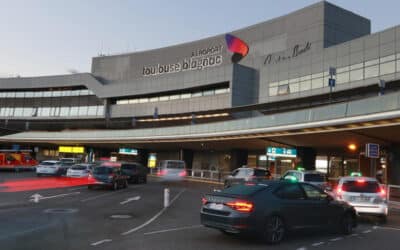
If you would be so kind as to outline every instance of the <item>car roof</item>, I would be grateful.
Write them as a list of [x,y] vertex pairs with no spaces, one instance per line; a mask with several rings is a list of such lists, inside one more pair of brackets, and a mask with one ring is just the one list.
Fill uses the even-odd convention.
[[370,177],[356,176],[344,176],[346,177],[342,177],[338,180],[341,181],[355,181],[359,179],[363,179],[367,181],[374,181],[378,182],[379,181],[375,178]]
[[46,162],[49,163],[60,163],[60,161],[56,160],[47,160],[40,162],[42,163]]

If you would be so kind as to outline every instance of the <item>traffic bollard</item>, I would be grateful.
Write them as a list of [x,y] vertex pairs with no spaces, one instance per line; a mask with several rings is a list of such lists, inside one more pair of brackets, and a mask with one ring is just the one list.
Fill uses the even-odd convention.
[[169,188],[165,188],[164,191],[164,208],[168,207],[170,203],[170,192]]

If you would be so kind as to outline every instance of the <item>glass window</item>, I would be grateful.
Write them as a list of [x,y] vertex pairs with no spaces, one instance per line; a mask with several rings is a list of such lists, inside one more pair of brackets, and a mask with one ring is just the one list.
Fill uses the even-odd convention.
[[307,81],[300,82],[300,91],[304,91],[312,89],[311,88],[311,81],[309,80]]
[[294,184],[287,184],[279,189],[275,192],[275,195],[282,199],[298,200],[305,199],[304,193],[297,183],[292,183]]
[[3,117],[5,116],[5,108],[0,108],[0,116]]
[[16,97],[19,98],[24,98],[25,94],[25,92],[16,92]]
[[321,191],[314,187],[310,185],[306,184],[301,184],[305,192],[308,199],[315,200],[320,200],[326,198],[327,195],[321,192]]
[[169,100],[175,100],[180,98],[180,95],[171,95],[169,98]]
[[148,99],[150,100],[148,101],[153,102],[158,102],[159,101],[159,97],[152,97]]
[[349,82],[349,72],[346,72],[338,74],[336,76],[336,82],[337,84],[341,84]]
[[159,96],[159,101],[168,101],[169,100],[169,96],[161,96],[160,98]]
[[392,62],[388,62],[386,63],[380,64],[380,75],[390,74],[395,72],[395,61],[390,61]]
[[88,111],[88,107],[86,106],[80,106],[79,108],[78,115],[81,116],[87,116]]
[[120,105],[124,104],[128,104],[129,102],[129,100],[117,100],[116,104]]
[[39,91],[35,91],[37,92],[34,92],[34,96],[35,98],[39,98],[43,96],[43,92]]
[[88,111],[88,116],[96,116],[97,114],[97,106],[89,106]]
[[14,110],[13,108],[7,108],[9,107],[5,108],[5,116],[13,116]]
[[62,91],[62,96],[71,96],[71,91],[69,90],[66,90]]
[[103,116],[104,114],[104,106],[98,106],[97,111],[97,116]]
[[366,78],[377,77],[379,74],[379,65],[373,65],[375,66],[366,67],[365,70],[365,78],[368,79]]
[[354,70],[350,71],[350,81],[354,81],[363,80],[363,69],[357,69],[359,70]]
[[194,92],[193,94],[192,92],[192,97],[198,97],[202,96],[203,93],[201,92]]
[[6,95],[7,98],[14,98],[15,96],[15,92],[7,92]]
[[312,79],[312,89],[322,88],[323,86],[323,79],[325,78],[315,78],[317,79]]
[[80,94],[80,90],[72,90],[71,92],[71,96],[79,96]]
[[30,98],[34,97],[34,92],[25,92],[25,98]]
[[69,116],[78,116],[79,108],[80,107],[71,107],[70,110]]
[[291,83],[293,84],[289,84],[290,92],[292,93],[299,92],[299,83]]
[[278,86],[278,95],[283,95],[290,94],[290,89],[288,84],[284,85]]
[[272,96],[276,96],[278,92],[278,87],[270,87],[269,90],[269,95]]
[[52,91],[47,91],[43,92],[43,97],[51,97],[52,95]]
[[203,91],[203,96],[209,96],[214,95],[215,91],[213,90],[205,90],[207,91]]
[[50,116],[50,108],[48,107],[42,107],[40,111],[39,112],[39,116],[43,116],[47,117]]
[[379,183],[375,181],[347,181],[342,184],[342,190],[346,192],[366,193],[378,193],[380,190]]
[[380,62],[382,63],[395,60],[395,55],[393,55],[395,54],[391,55],[380,58]]
[[54,114],[53,115],[58,117],[59,115],[60,117],[60,107],[54,107]]
[[2,98],[6,96],[6,93],[4,92],[0,92],[0,98]]
[[54,97],[58,97],[62,96],[62,91],[53,91],[52,94],[53,92],[52,96]]
[[60,116],[65,117],[65,116],[69,116],[70,107],[61,107],[60,110]]
[[130,99],[128,100],[129,104],[134,104],[139,103],[139,99]]
[[375,60],[370,60],[365,62],[365,67],[372,66],[370,65],[375,65],[379,63],[379,59],[373,59]]
[[21,114],[25,117],[31,117],[33,113],[33,108],[23,108],[23,114]]
[[23,115],[23,108],[17,107],[19,108],[14,108],[14,116],[18,117],[22,117]]
[[182,99],[186,99],[191,97],[191,93],[183,93],[185,94],[181,94],[180,97]]
[[139,103],[146,103],[150,100],[147,98],[140,98],[139,101]]
[[89,95],[89,90],[85,89],[81,90],[80,89],[80,94],[81,96],[85,96]]

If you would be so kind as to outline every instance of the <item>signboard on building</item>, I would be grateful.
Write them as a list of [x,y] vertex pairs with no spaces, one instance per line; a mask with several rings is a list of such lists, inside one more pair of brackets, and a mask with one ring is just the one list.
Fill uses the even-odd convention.
[[380,149],[379,144],[371,143],[367,143],[365,148],[366,148],[365,156],[369,158],[379,158],[379,153]]
[[59,146],[59,153],[75,153],[80,154],[78,153],[83,153],[85,152],[85,148],[80,146]]
[[296,158],[297,156],[297,150],[295,149],[290,148],[272,147],[268,147],[267,150],[267,155],[273,157],[281,157],[292,158]]
[[148,157],[148,167],[150,168],[154,168],[156,167],[157,157],[155,153],[150,153]]
[[138,151],[137,149],[129,148],[119,148],[119,154],[128,155],[138,155]]

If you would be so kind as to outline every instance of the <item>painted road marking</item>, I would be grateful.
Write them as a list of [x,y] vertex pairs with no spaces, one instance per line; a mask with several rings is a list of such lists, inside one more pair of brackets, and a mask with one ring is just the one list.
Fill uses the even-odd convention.
[[400,231],[400,228],[390,227],[385,227],[387,226],[383,227],[379,226],[379,227],[376,228],[379,229],[384,229],[391,230]]
[[205,226],[201,225],[193,225],[195,226],[190,226],[175,228],[168,229],[155,231],[144,233],[144,235],[150,235],[155,234],[168,232],[177,231],[192,229],[201,228]]
[[113,240],[111,239],[105,239],[103,240],[92,243],[91,242],[91,246],[96,246],[107,242],[111,242]]
[[360,235],[356,233],[352,233],[354,234],[349,235],[349,237],[354,237]]
[[343,237],[339,237],[335,238],[329,240],[333,242],[335,241],[338,241],[343,239]]
[[122,202],[119,203],[122,205],[126,204],[132,201],[135,201],[140,200],[141,197],[140,196],[137,196],[129,198]]
[[307,248],[305,247],[301,247],[299,248],[295,249],[297,250],[307,250]]
[[104,197],[109,196],[111,196],[115,194],[116,193],[123,191],[126,191],[125,190],[121,190],[117,191],[108,193],[100,194],[102,195],[92,196],[91,197],[81,200],[81,202],[85,202],[93,200]]
[[366,230],[362,232],[362,233],[366,234],[371,232],[371,230]]
[[[138,226],[123,233],[120,234],[124,236],[130,234],[139,230],[151,223],[164,213],[167,209],[169,207],[165,207],[150,219],[144,223]],[[187,189],[183,189],[171,200],[170,205],[171,206],[177,198],[181,197],[179,196]]]
[[316,242],[318,243],[313,243],[312,246],[315,247],[325,244],[325,242]]
[[34,198],[29,200],[29,201],[33,202],[37,202],[37,201],[49,199],[63,197],[73,195],[77,195],[81,193],[79,192],[74,192],[72,193],[59,194],[57,195],[44,197],[39,195]]

